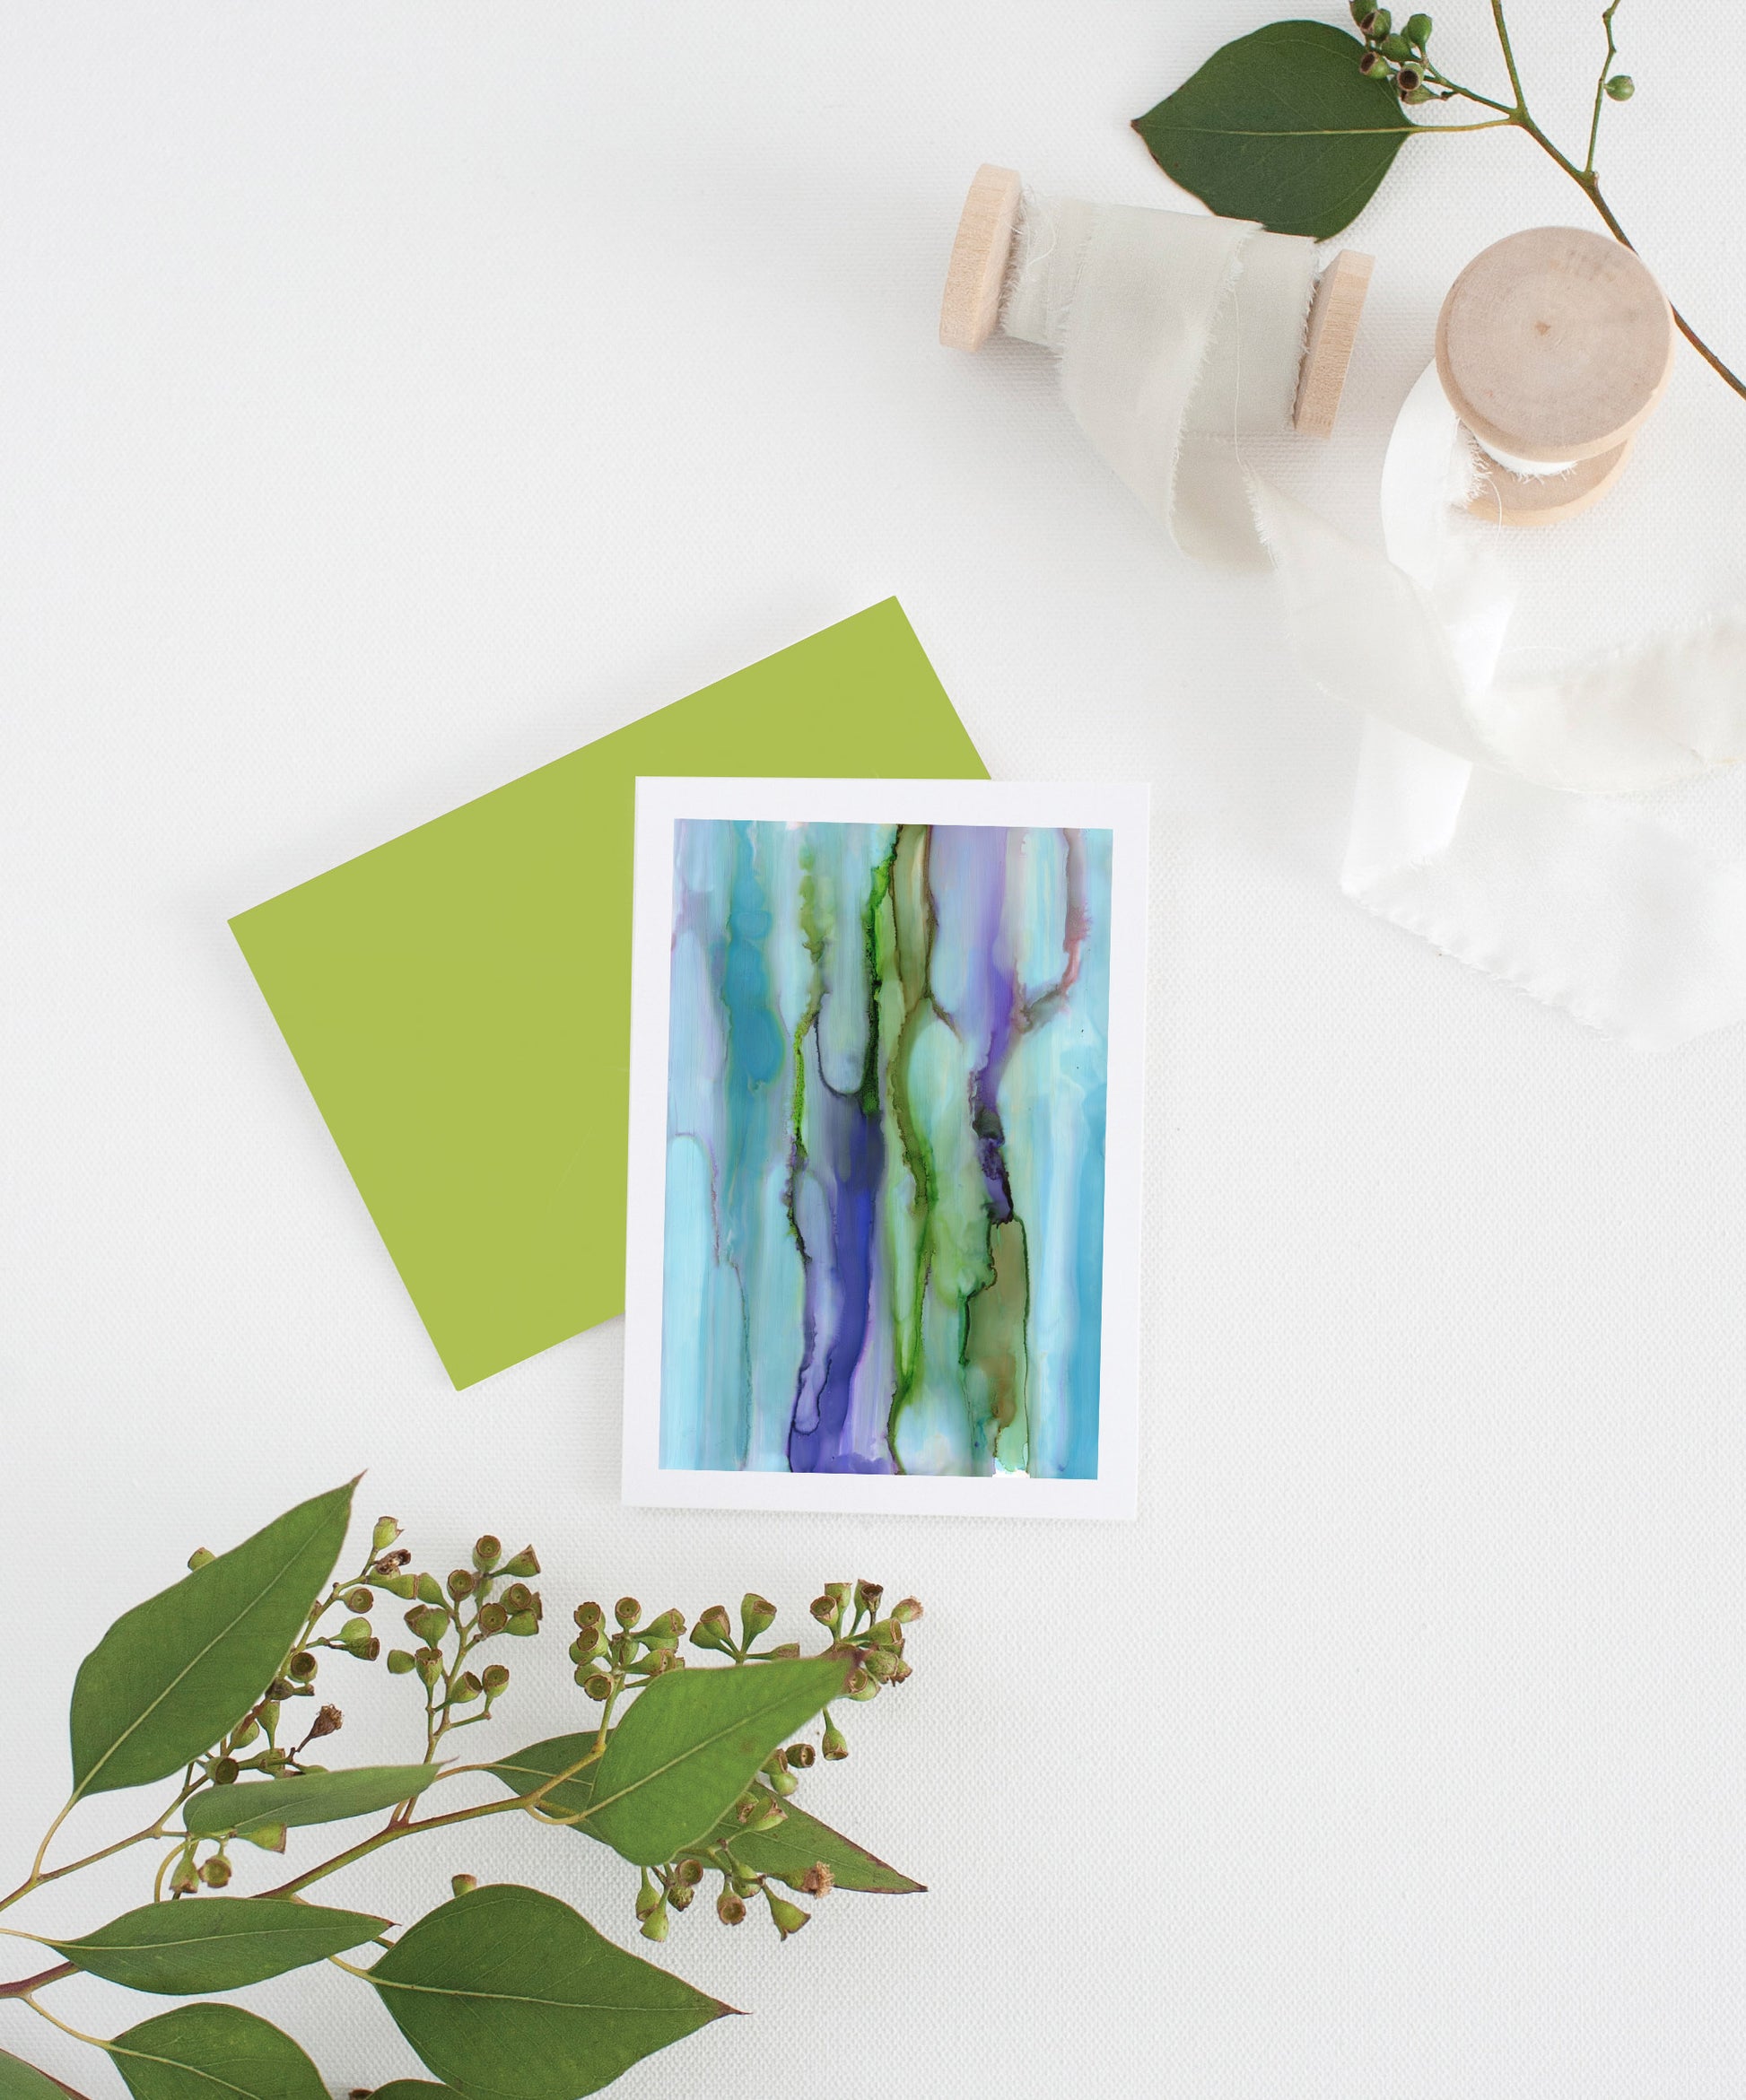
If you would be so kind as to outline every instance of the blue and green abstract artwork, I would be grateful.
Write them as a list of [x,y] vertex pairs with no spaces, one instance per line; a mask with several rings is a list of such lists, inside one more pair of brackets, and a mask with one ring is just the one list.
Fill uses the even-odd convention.
[[1102,830],[678,820],[674,829],[659,1462],[671,1468],[1077,1478],[1097,1477],[1113,833]]

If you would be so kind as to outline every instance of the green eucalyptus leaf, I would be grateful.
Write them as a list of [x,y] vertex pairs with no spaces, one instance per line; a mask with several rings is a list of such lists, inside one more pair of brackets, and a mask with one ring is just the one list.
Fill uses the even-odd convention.
[[[822,1860],[831,1869],[836,1887],[855,1891],[894,1894],[922,1892],[923,1887],[789,1801],[784,1801],[785,1822],[766,1833],[747,1832],[734,1816],[731,1805],[703,1841],[711,1844],[730,1843],[736,1857],[752,1872],[768,1874],[797,1888],[814,1864]],[[597,1737],[592,1731],[546,1739],[519,1750],[490,1769],[512,1794],[525,1794],[590,1753]],[[582,1814],[591,1806],[598,1763],[562,1782],[545,1797],[545,1806],[559,1814]],[[589,1822],[573,1826],[584,1835],[597,1835]]]
[[354,1488],[350,1485],[294,1507],[236,1548],[215,1558],[118,1620],[80,1667],[72,1698],[71,1733],[74,1797],[152,1782],[179,1770],[209,1747],[242,1717],[271,1681],[328,1577],[344,1542]]
[[499,1884],[464,1894],[418,1921],[373,1967],[369,1975],[392,2017],[426,2067],[467,2100],[578,2100],[607,2085],[643,2057],[682,2038],[731,2009],[668,1973],[619,1949],[567,1905],[538,1890]]
[[1325,239],[1350,224],[1378,187],[1404,140],[1416,130],[1388,83],[1358,71],[1365,46],[1348,33],[1323,22],[1277,22],[1224,46],[1183,85],[1133,125],[1165,172],[1222,216],[1255,221],[1272,231]]
[[206,1896],[196,1899],[151,1904],[130,1912],[78,1940],[44,1940],[82,1970],[133,1989],[171,1996],[233,1990],[314,1962],[374,1939],[388,1929],[388,1920],[283,1899]]
[[830,1869],[836,1888],[862,1892],[900,1894],[926,1892],[923,1885],[905,1876],[824,1823],[796,1808],[791,1800],[783,1802],[784,1821],[768,1831],[747,1831],[729,1814],[711,1834],[711,1843],[730,1845],[733,1856],[752,1873],[768,1875],[798,1890],[814,1864],[821,1862]]
[[313,2062],[288,2035],[264,2019],[233,2006],[202,2003],[175,2009],[131,2028],[109,2043],[111,2061],[136,2100],[328,2100],[326,2088]]
[[395,2080],[376,2088],[370,2096],[370,2100],[448,2100],[454,2088],[435,2082],[407,2078]]
[[440,1774],[440,1765],[415,1765],[361,1767],[204,1789],[183,1805],[184,1827],[193,1835],[210,1836],[248,1833],[277,1826],[292,1827],[344,1820],[392,1808],[424,1791]]
[[0,2100],[66,2100],[66,2088],[31,2064],[0,2050]]
[[640,1695],[614,1730],[597,1770],[586,1828],[634,1864],[659,1865],[704,1837],[745,1790],[770,1754],[843,1691],[853,1658],[823,1657],[738,1667],[678,1670],[659,1677]]

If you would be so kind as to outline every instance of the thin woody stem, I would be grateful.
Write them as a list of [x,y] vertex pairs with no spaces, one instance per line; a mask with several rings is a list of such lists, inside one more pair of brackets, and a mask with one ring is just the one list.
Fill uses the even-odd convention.
[[1613,31],[1613,17],[1621,0],[1611,0],[1602,12],[1602,19],[1607,39],[1607,49],[1602,64],[1596,85],[1584,172],[1590,179],[1593,177],[1599,127],[1602,114],[1606,87],[1617,50]]
[[[270,1897],[284,1897],[406,1835],[516,1810],[537,1808],[550,1792],[575,1777],[600,1756],[602,1750],[598,1747],[526,1794],[499,1802],[490,1802],[420,1820],[389,1826],[325,1862],[264,1893]],[[565,1821],[582,1821],[580,1816]]]
[[1503,10],[1502,0],[1491,0],[1491,10],[1496,30],[1515,100],[1515,109],[1525,115],[1525,99]]
[[33,1975],[5,1983],[0,1983],[0,1999],[26,1998],[36,1989],[76,1973],[75,1965],[64,1962]]

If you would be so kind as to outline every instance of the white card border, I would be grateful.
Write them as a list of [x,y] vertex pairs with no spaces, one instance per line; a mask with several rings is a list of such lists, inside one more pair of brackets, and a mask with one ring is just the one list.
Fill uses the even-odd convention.
[[[1139,1300],[1149,790],[1144,784],[642,776],[636,780],[622,1500],[639,1506],[1131,1520],[1137,1513]],[[1000,824],[1109,829],[1113,832],[1107,1131],[1119,1138],[1106,1150],[1098,1475],[1095,1480],[1037,1480],[1026,1476],[937,1477],[665,1469],[658,1462],[674,823],[686,817],[749,821]]]

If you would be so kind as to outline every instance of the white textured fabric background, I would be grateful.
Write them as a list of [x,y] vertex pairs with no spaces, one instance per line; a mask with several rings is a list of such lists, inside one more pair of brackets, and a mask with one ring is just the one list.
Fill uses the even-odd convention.
[[[821,9],[795,1],[57,4],[0,15],[0,1528],[13,1567],[0,1704],[0,1841],[19,1869],[64,1790],[63,1711],[76,1660],[119,1609],[280,1507],[358,1468],[441,1567],[485,1525],[542,1547],[554,1607],[626,1589],[690,1611],[754,1584],[799,1610],[825,1575],[866,1572],[928,1599],[912,1684],[855,1715],[855,1756],[803,1797],[933,1885],[925,1899],[834,1898],[797,1941],[679,1920],[673,1965],[752,2012],[633,2072],[622,2092],[860,2096],[1709,2100],[1746,2084],[1746,1415],[1741,1360],[1746,1035],[1654,1059],[1619,1050],[1361,913],[1336,888],[1359,727],[1307,692],[1284,655],[1267,581],[1190,571],[1071,429],[1041,353],[1010,343],[964,360],[934,346],[938,285],[967,177],[987,157],[1069,196],[1173,202],[1125,122],[1266,12],[1100,0]],[[223,924],[226,915],[895,589],[998,774],[1149,777],[1156,812],[1143,1518],[1122,1529],[625,1512],[617,1507],[619,1332],[607,1327],[459,1398],[451,1393]],[[1515,661],[1549,664],[1746,594],[1738,520],[1746,413],[1687,358],[1615,509],[1519,550],[1533,598]],[[1381,258],[1344,421],[1331,448],[1271,466],[1355,529],[1445,287],[1471,252],[1520,224],[1582,218],[1581,198],[1521,140],[1487,135],[1415,145],[1349,239]],[[1638,99],[1607,118],[1614,201],[1678,301],[1746,358],[1739,160],[1724,100],[1741,31],[1719,0],[1660,20],[1628,0],[1619,21]],[[327,1971],[247,1994],[297,2026],[341,2088],[415,2068],[367,1991]],[[403,1917],[441,1896],[451,1869],[534,1875],[533,1840],[493,1827],[329,1885]],[[1523,65],[1569,133],[1599,45],[1589,8],[1521,0]],[[554,1841],[546,1883],[629,1937],[629,1875]],[[569,1723],[557,1636],[504,1706],[505,1746]],[[0,2039],[102,2096],[120,2089],[90,2052],[0,2004]],[[134,1871],[41,1900],[47,1927],[87,1926],[138,1891]],[[1495,80],[1480,0],[1445,0],[1445,62]],[[119,2027],[147,2004],[75,1981],[53,1995],[65,2017]],[[80,1827],[123,1827],[115,1796]]]

